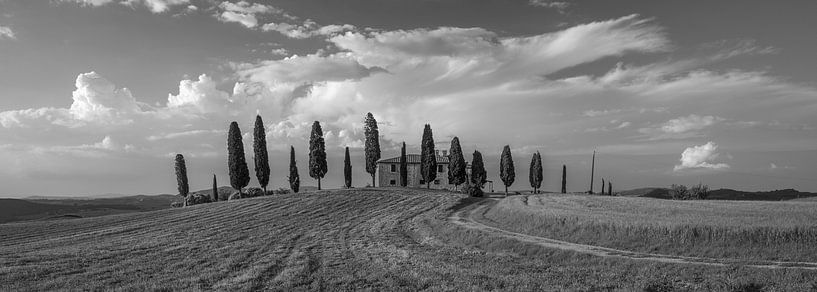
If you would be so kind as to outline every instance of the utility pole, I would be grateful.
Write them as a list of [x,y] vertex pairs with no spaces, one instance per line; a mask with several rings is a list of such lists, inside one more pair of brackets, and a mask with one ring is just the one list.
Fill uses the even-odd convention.
[[592,158],[591,167],[591,174],[590,187],[589,194],[593,194],[594,177],[594,173],[595,157],[596,151],[594,150]]

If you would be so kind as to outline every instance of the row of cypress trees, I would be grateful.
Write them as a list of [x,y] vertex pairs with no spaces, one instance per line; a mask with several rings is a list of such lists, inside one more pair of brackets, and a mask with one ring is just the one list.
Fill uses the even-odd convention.
[[[451,141],[449,161],[448,181],[457,188],[460,184],[470,183],[481,189],[487,181],[487,175],[481,153],[475,150],[472,157],[472,173],[469,181],[466,169],[467,165],[461,149],[459,138],[455,136]],[[231,187],[241,192],[249,183],[250,177],[245,155],[242,134],[237,122],[232,121],[228,133],[228,167]],[[256,177],[265,194],[271,173],[267,148],[265,128],[261,116],[257,114],[253,134],[253,159]],[[319,122],[315,121],[312,126],[309,144],[309,176],[317,180],[319,191],[321,188],[321,181],[327,172],[327,158],[322,128]],[[381,156],[379,141],[379,131],[376,120],[371,113],[367,113],[364,122],[366,172],[372,176],[372,186],[375,185],[377,162]],[[437,175],[437,166],[435,146],[431,125],[425,124],[421,144],[421,174],[428,188]],[[515,180],[515,168],[509,145],[504,145],[500,161],[500,177],[505,187],[505,193]],[[543,180],[543,170],[541,155],[538,151],[533,154],[530,167],[529,178],[534,193],[538,193]],[[176,172],[179,194],[186,197],[189,192],[185,162],[182,154],[176,154]],[[294,146],[291,146],[288,182],[293,192],[298,192],[300,187],[300,179],[296,162]],[[404,141],[401,148],[400,165],[400,185],[404,187],[408,184],[407,177],[406,145]],[[346,147],[344,161],[344,186],[348,188],[352,186],[352,169],[348,147]],[[566,192],[566,166],[563,165],[562,186],[562,193]],[[213,195],[218,201],[216,176],[213,175]]]

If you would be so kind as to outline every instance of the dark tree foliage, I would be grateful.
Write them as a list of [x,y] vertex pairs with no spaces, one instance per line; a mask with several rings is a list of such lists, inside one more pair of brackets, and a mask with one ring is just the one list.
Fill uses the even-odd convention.
[[178,191],[180,196],[185,197],[189,194],[189,189],[187,173],[185,160],[182,154],[177,154],[175,157],[175,175],[176,173]]
[[515,170],[512,157],[511,152],[509,145],[505,145],[502,152],[501,156],[500,167],[500,177],[504,184],[505,188],[505,194],[507,197],[507,191],[508,187],[512,185],[515,179]]
[[408,184],[408,169],[407,165],[406,146],[405,142],[403,142],[402,145],[401,149],[400,164],[400,183],[401,187],[406,187]]
[[347,188],[351,188],[352,184],[352,167],[350,159],[349,147],[345,148],[344,169],[344,177],[345,187]]
[[606,182],[608,183],[608,189],[607,193],[610,197],[611,196],[613,195],[612,190],[612,185],[610,181]]
[[295,155],[294,146],[291,146],[289,174],[288,178],[291,190],[295,193],[298,193],[299,191],[300,182],[298,170],[296,163]]
[[232,187],[242,193],[242,189],[248,185],[250,178],[248,167],[245,158],[244,147],[240,130],[237,122],[233,121],[230,125],[228,136],[228,162],[230,181]]
[[601,195],[604,195],[605,193],[605,181],[602,177],[601,182]]
[[267,147],[265,129],[264,124],[260,115],[257,115],[254,130],[254,141],[253,145],[254,155],[254,160],[256,176],[265,193],[269,182],[270,174],[270,170]]
[[366,172],[370,174],[372,178],[372,187],[376,186],[375,181],[375,177],[377,165],[377,161],[381,158],[381,154],[379,142],[379,132],[377,122],[370,112],[366,116],[364,122],[365,146],[364,150],[366,163]]
[[487,173],[484,167],[483,157],[479,151],[474,151],[472,158],[471,183],[481,189],[487,181]]
[[561,193],[566,193],[566,184],[567,186],[566,179],[566,165],[563,165],[562,177],[561,186]]
[[451,145],[449,151],[449,163],[448,176],[449,184],[454,184],[456,189],[460,184],[465,183],[467,178],[466,167],[466,162],[463,156],[462,151],[458,137],[455,136],[451,141]]
[[430,125],[426,124],[424,128],[421,145],[421,174],[427,185],[429,189],[432,181],[436,179],[437,171],[436,156],[432,131]]
[[541,160],[541,155],[538,151],[532,155],[532,159],[530,164],[529,177],[529,181],[533,189],[533,193],[538,193],[538,190],[541,186],[543,179],[543,168]]
[[321,126],[319,122],[315,121],[312,126],[312,131],[310,136],[309,151],[309,176],[318,180],[318,190],[321,190],[321,180],[327,172],[327,164],[325,148],[325,143]]
[[216,175],[214,173],[213,178],[213,183],[212,190],[213,198],[213,202],[217,202],[219,199],[219,195],[218,191]]

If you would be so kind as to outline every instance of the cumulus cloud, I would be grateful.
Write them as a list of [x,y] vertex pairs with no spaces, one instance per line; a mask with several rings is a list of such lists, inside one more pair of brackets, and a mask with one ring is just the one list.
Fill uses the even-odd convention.
[[571,4],[568,2],[561,1],[541,0],[529,0],[529,5],[537,7],[554,8],[559,10],[560,11],[564,11]]
[[262,25],[262,30],[267,31],[276,31],[290,38],[299,39],[304,39],[319,36],[329,36],[329,37],[340,34],[347,31],[353,31],[357,28],[353,25],[347,24],[340,25],[334,24],[332,25],[320,26],[314,21],[308,19],[300,24],[293,24],[282,22],[277,23],[273,22]]
[[0,26],[0,40],[5,39],[16,39],[16,36],[14,32],[10,27],[4,26]]
[[219,15],[219,20],[226,22],[236,22],[241,24],[248,28],[255,28],[258,24],[258,20],[256,16],[260,14],[266,14],[275,12],[279,13],[283,12],[281,10],[268,5],[265,5],[257,3],[250,3],[246,1],[241,1],[234,3],[226,1],[219,3],[218,8],[223,11]]
[[117,3],[123,5],[131,7],[135,7],[139,5],[146,7],[153,13],[162,13],[168,11],[171,7],[178,6],[186,6],[191,2],[188,0],[59,0],[59,2],[76,3],[82,6],[101,6],[113,3]]
[[731,167],[727,164],[723,163],[712,163],[713,160],[717,158],[719,154],[717,153],[718,145],[710,141],[703,145],[689,147],[684,150],[681,155],[680,164],[674,167],[675,172],[687,169],[725,169]]

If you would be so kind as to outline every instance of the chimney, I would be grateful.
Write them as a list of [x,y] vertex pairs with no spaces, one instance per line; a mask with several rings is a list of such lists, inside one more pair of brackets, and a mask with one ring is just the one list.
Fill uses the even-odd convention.
[[435,150],[435,154],[436,156],[440,156],[440,150]]
[[442,156],[448,156],[447,150],[442,150]]

